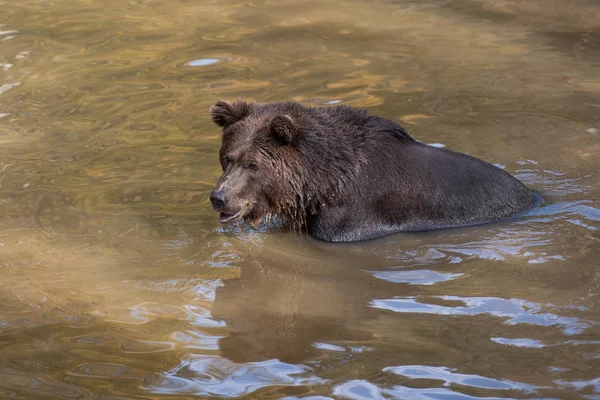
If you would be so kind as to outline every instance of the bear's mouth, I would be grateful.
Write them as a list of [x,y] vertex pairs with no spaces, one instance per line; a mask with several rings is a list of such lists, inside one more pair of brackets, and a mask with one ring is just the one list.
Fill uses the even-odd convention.
[[220,222],[224,224],[227,223],[232,222],[240,218],[244,209],[243,208],[241,209],[235,213],[229,213],[221,212],[219,215]]

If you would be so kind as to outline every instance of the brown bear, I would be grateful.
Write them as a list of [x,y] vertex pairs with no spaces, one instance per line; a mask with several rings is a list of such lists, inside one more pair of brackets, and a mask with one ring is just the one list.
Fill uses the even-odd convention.
[[539,196],[505,171],[471,156],[427,145],[415,140],[399,125],[389,120],[347,106],[309,107],[293,102],[284,102],[260,104],[218,101],[210,110],[212,120],[223,129],[220,158],[223,174],[210,197],[214,210],[220,213],[220,222],[227,223],[242,219],[256,226],[264,216],[278,215],[300,229],[319,239],[336,242],[360,241],[398,232],[410,232],[482,224],[517,215],[536,206]]

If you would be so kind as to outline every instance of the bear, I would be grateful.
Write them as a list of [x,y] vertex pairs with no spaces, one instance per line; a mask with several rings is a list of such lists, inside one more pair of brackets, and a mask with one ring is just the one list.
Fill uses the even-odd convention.
[[252,103],[239,100],[233,102],[219,101],[210,108],[211,120],[223,130],[219,158],[223,173],[210,196],[211,204],[224,225],[241,219],[257,227],[264,217],[279,216],[293,227],[321,240],[331,242],[351,242],[367,240],[398,232],[414,232],[483,224],[517,216],[535,207],[539,202],[539,195],[504,170],[469,155],[425,144],[411,137],[404,128],[392,121],[349,106],[314,107],[292,102]]

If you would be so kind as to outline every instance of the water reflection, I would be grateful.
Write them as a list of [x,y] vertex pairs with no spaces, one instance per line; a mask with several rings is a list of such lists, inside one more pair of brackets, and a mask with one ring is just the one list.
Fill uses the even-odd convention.
[[321,384],[323,380],[311,375],[308,368],[294,365],[274,360],[245,364],[236,363],[217,357],[200,356],[191,358],[185,361],[174,369],[158,376],[150,375],[144,381],[143,388],[149,392],[161,394],[191,394],[198,396],[236,397],[252,393],[262,388],[273,386],[277,387],[294,386],[309,386]]
[[[381,400],[389,398],[396,398],[400,399],[405,398],[432,399],[446,399],[469,400],[481,398],[477,396],[472,396],[454,391],[454,390],[443,388],[414,388],[397,385],[390,388],[381,388],[369,382],[360,380],[355,380],[336,386],[333,393],[341,398],[350,399],[358,399]],[[491,397],[485,396],[485,399],[491,399],[495,400],[504,399],[508,399],[511,397]]]
[[302,362],[314,356],[319,348],[314,343],[336,341],[358,341],[371,339],[372,335],[363,325],[369,320],[368,299],[375,280],[346,262],[342,263],[328,257],[303,254],[302,249],[294,248],[294,242],[280,244],[271,242],[262,247],[259,258],[250,257],[241,268],[240,279],[226,281],[223,286],[217,289],[212,315],[226,323],[228,335],[218,342],[223,356],[237,362],[251,362],[270,359],[277,359],[288,362]]
[[565,328],[565,334],[575,334],[580,333],[590,326],[576,318],[570,318],[560,317],[555,314],[541,312],[543,308],[538,304],[524,301],[519,299],[479,298],[475,297],[469,298],[454,296],[441,296],[431,300],[440,302],[460,305],[452,307],[438,304],[430,304],[422,302],[414,298],[400,298],[380,300],[374,300],[372,304],[374,307],[402,313],[418,313],[442,315],[469,315],[488,314],[498,317],[507,317],[506,324],[512,324],[524,323],[546,326],[559,325]]

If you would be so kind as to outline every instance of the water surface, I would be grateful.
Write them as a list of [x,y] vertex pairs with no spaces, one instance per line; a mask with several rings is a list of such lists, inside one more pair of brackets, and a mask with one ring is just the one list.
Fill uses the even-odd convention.
[[[600,398],[600,8],[595,1],[538,0],[529,2],[469,0],[319,2],[315,1],[59,1],[0,1],[0,398],[38,399],[99,398],[113,399],[222,398],[353,399]],[[544,195],[545,204],[526,218],[478,227],[416,234],[399,234],[364,243],[332,245],[277,228],[221,227],[207,200],[220,171],[217,155],[221,134],[209,121],[207,110],[218,99],[261,101],[295,100],[314,105],[347,104],[401,122],[418,140],[472,154],[507,170]]]

